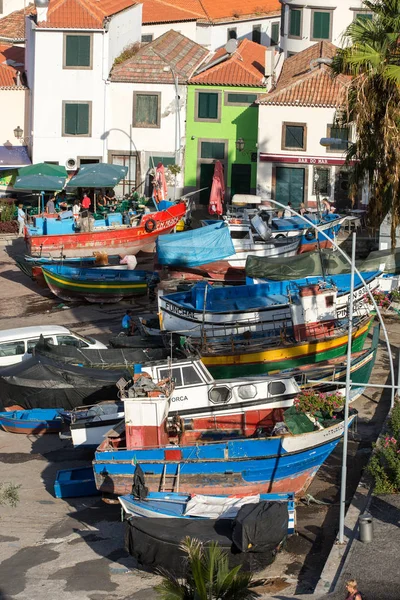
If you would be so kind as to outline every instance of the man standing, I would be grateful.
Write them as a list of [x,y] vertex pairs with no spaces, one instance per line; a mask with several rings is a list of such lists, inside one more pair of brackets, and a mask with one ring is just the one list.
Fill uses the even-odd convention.
[[88,191],[84,192],[84,196],[82,200],[81,205],[83,210],[88,211],[91,205],[91,201],[89,197],[88,196],[87,192]]
[[18,221],[19,229],[18,233],[20,237],[24,235],[24,229],[26,222],[26,216],[23,210],[23,205],[21,202],[18,206],[18,215],[17,217]]
[[46,208],[45,210],[47,214],[55,214],[55,206],[54,197],[51,197],[46,204]]

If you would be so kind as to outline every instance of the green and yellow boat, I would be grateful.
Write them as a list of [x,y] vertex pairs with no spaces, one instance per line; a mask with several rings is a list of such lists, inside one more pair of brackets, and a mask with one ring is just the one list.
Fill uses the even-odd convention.
[[[215,338],[202,340],[201,346],[195,348],[200,355],[203,362],[216,379],[257,375],[271,373],[302,366],[315,364],[345,355],[347,351],[348,339],[347,325],[335,328],[335,333],[330,337],[322,337],[294,343],[287,335],[273,340],[267,338],[231,339],[220,342]],[[352,353],[361,351],[375,316],[370,316],[357,320],[353,326],[352,345]]]
[[116,302],[124,298],[147,294],[148,287],[157,283],[158,279],[156,275],[146,271],[106,268],[102,267],[92,268],[80,268],[61,265],[47,265],[42,267],[43,274],[46,282],[53,294],[65,301],[84,299],[90,302]]

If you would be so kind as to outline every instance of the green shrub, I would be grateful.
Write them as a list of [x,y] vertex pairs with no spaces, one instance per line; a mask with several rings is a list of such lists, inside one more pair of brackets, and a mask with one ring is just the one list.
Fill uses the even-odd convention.
[[387,432],[384,438],[375,445],[375,450],[368,465],[367,470],[373,477],[375,483],[374,490],[376,494],[395,493],[400,493],[400,403],[396,402],[388,422]]

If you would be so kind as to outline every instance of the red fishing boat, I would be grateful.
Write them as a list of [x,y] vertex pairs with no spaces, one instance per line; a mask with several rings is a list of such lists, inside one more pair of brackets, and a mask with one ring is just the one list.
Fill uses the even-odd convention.
[[159,235],[170,233],[186,212],[186,203],[181,201],[157,212],[147,213],[142,216],[137,224],[132,226],[116,224],[108,226],[96,227],[92,231],[78,232],[73,231],[73,224],[62,222],[56,222],[64,229],[59,233],[49,233],[30,227],[25,227],[25,239],[31,254],[58,256],[62,255],[68,257],[91,255],[96,249],[112,254],[135,254],[141,250],[149,251]]

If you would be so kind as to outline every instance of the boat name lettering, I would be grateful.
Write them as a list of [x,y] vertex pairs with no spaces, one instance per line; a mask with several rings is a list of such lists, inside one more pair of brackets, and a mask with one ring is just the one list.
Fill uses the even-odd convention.
[[194,311],[191,311],[187,309],[177,306],[168,302],[165,302],[165,308],[171,312],[172,312],[180,316],[185,316],[191,318],[195,318],[195,314]]
[[175,397],[172,397],[171,400],[173,402],[177,402],[188,401],[188,397],[186,396],[179,396]]

